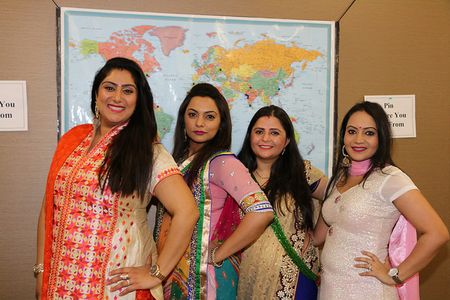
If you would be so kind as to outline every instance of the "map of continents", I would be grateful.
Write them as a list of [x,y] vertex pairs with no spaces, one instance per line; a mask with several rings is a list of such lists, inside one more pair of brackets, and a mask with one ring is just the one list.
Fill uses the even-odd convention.
[[232,49],[225,49],[220,46],[213,46],[209,48],[200,61],[194,61],[196,72],[194,76],[194,81],[201,81],[214,82],[220,87],[226,99],[232,104],[236,99],[240,99],[243,93],[250,106],[259,96],[265,105],[270,105],[272,102],[272,98],[276,96],[282,87],[287,88],[292,84],[294,71],[292,64],[296,62],[301,63],[301,68],[305,69],[309,63],[324,55],[316,50],[309,51],[294,45],[290,46],[278,44],[273,40],[268,38],[249,44],[242,40],[237,41]]
[[92,114],[89,108],[90,87],[95,72],[110,58],[120,56],[131,58],[140,64],[149,81],[155,101],[155,109],[161,141],[170,152],[173,147],[173,134],[178,107],[192,85],[199,82],[208,82],[219,88],[229,102],[233,126],[232,151],[239,152],[250,119],[259,108],[265,105],[274,104],[285,108],[293,123],[299,148],[303,156],[327,174],[330,170],[330,155],[332,147],[333,75],[333,23],[278,20],[205,16],[194,16],[116,12],[112,11],[82,10],[64,8],[62,14],[61,46],[62,81],[62,133],[78,124],[91,122]]
[[[194,73],[193,82],[205,81],[215,84],[221,91],[229,102],[231,109],[234,101],[239,100],[243,95],[250,106],[259,97],[265,105],[272,105],[272,98],[276,96],[281,89],[290,87],[294,79],[294,72],[293,63],[301,63],[301,70],[305,69],[309,63],[324,55],[316,50],[308,50],[298,47],[293,43],[289,46],[278,44],[272,39],[266,38],[253,43],[247,43],[242,39],[236,41],[231,49],[226,49],[218,45],[210,46],[199,60],[193,60]],[[110,36],[108,40],[103,42],[86,39],[80,41],[79,45],[81,54],[87,56],[91,54],[99,54],[106,60],[118,56],[122,56],[132,58],[138,62],[147,76],[162,69],[155,53],[155,47],[145,35],[155,36],[159,39],[162,53],[166,56],[170,55],[171,51],[182,46],[185,40],[186,29],[178,26],[171,26],[161,27],[146,25],[142,25],[115,32]],[[170,131],[174,117],[164,112],[160,106],[156,104],[155,109],[161,139]],[[210,37],[214,37],[215,33],[206,34]],[[292,116],[294,123],[297,119]]]
[[[118,56],[131,58],[138,62],[146,75],[150,77],[152,73],[156,72],[161,70],[161,66],[154,54],[155,50],[155,46],[149,40],[145,38],[145,35],[155,36],[159,39],[162,53],[166,56],[170,55],[171,51],[183,45],[185,38],[186,29],[176,26],[171,26],[161,27],[146,25],[136,26],[130,29],[121,30],[113,33],[107,41],[103,42],[87,39],[81,40],[78,46],[81,54],[87,57],[92,54],[97,54],[102,56],[105,61]],[[159,134],[162,140],[167,132],[169,132],[174,119],[171,115],[164,113],[162,108],[158,105],[155,105],[155,110],[158,126]],[[76,43],[71,45],[77,47]]]

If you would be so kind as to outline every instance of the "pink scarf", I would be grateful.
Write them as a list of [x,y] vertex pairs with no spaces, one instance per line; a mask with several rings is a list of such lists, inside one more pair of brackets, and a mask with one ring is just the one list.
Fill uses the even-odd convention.
[[371,160],[369,159],[362,161],[352,161],[352,162],[349,168],[349,174],[353,176],[357,176],[364,175],[368,171],[371,166]]
[[[404,216],[401,214],[391,234],[389,244],[389,258],[392,266],[398,266],[412,251],[416,244],[417,240],[416,230],[410,222],[406,220]],[[404,281],[404,284],[396,286],[399,297],[402,300],[420,300],[419,285],[419,275],[417,272],[416,274]]]
[[[391,234],[388,248],[390,263],[393,266],[398,266],[412,251],[416,244],[417,240],[416,230],[411,223],[407,221],[403,215],[401,215],[394,228]],[[420,300],[419,285],[419,275],[418,273],[404,281],[404,284],[396,286],[400,300]],[[371,165],[370,159],[363,161],[353,161],[349,169],[350,176],[359,176],[365,174],[369,169]]]

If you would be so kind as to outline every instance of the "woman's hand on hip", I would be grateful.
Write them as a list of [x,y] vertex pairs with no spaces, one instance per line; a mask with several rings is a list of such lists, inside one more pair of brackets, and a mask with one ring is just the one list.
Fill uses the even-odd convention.
[[110,289],[112,292],[116,291],[120,291],[119,295],[122,296],[139,289],[150,289],[161,283],[161,280],[157,278],[150,275],[150,265],[146,265],[138,267],[129,267],[121,268],[111,271],[109,275],[110,277],[106,282],[107,285],[111,285]]
[[391,267],[389,261],[388,257],[386,257],[384,262],[380,261],[376,255],[368,251],[360,251],[365,256],[357,257],[354,259],[357,263],[353,266],[360,269],[364,269],[366,270],[358,275],[363,276],[371,276],[377,278],[381,282],[387,285],[395,285],[394,281],[388,274],[390,267]]

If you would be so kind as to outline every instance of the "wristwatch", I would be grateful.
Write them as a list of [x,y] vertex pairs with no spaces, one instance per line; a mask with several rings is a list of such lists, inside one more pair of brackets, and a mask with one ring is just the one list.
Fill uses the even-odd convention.
[[397,284],[403,284],[403,282],[398,276],[399,272],[398,268],[394,267],[389,270],[388,274],[396,283]]
[[166,279],[166,275],[165,277],[160,271],[160,269],[158,265],[159,264],[154,264],[156,265],[151,266],[150,271],[150,275],[159,279],[162,281],[164,281]]

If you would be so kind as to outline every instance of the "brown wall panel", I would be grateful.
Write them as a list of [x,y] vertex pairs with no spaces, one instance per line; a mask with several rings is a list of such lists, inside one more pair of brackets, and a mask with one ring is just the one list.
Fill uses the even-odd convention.
[[[450,74],[450,1],[405,0],[391,1],[385,0],[367,1],[357,0],[339,23],[341,32],[338,90],[338,116],[339,122],[347,109],[365,95],[386,94],[416,94],[417,138],[395,140],[395,160],[411,177],[449,225],[449,187],[450,169],[448,157],[450,141],[448,133],[450,128],[449,114]],[[31,270],[34,263],[37,215],[44,190],[45,178],[56,143],[56,70],[57,64],[56,41],[56,7],[52,1],[0,0],[0,80],[27,80],[29,130],[25,132],[0,132],[0,299],[33,299],[34,281]],[[227,1],[194,0],[178,1],[135,1],[131,0],[65,1],[55,1],[60,6],[172,13],[220,15],[315,20],[338,20],[353,1],[320,0],[316,1],[297,0]],[[450,292],[448,282],[450,263],[450,249],[448,245],[422,273],[422,299],[444,299]]]
[[28,122],[29,130],[25,132],[0,132],[0,282],[0,299],[33,299],[34,289],[34,279],[30,267],[34,264],[35,254],[37,218],[44,187],[46,174],[56,142],[56,78],[55,74],[56,66],[55,15],[54,5],[49,1],[43,1],[37,5],[30,5],[25,1],[2,1],[0,12],[0,80],[26,80],[28,101]]
[[[441,216],[449,227],[450,221],[450,212],[448,200],[450,192],[447,180],[450,176],[450,165],[448,157],[450,141],[448,132],[450,128],[450,104],[448,96],[450,92],[450,29],[450,2],[446,1],[357,1],[341,21],[339,90],[338,91],[338,117],[340,122],[348,108],[356,101],[361,101],[365,95],[389,95],[416,94],[416,138],[396,139],[394,143],[394,161],[407,172]],[[422,299],[446,299],[450,293],[448,285],[450,271],[449,244],[445,248],[430,265],[421,272],[421,291]]]

